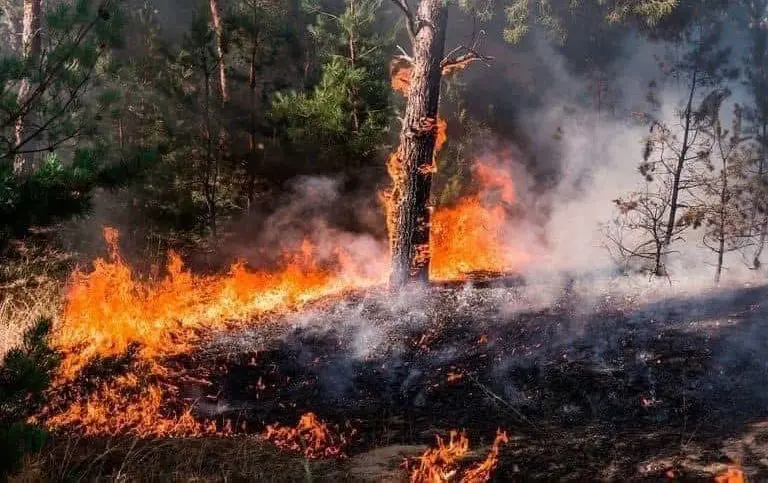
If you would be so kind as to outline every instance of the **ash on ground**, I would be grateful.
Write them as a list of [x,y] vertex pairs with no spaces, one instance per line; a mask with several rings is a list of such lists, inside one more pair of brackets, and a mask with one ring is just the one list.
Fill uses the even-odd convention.
[[625,296],[626,292],[590,291],[508,283],[500,287],[441,286],[392,297],[383,290],[326,301],[297,313],[254,322],[250,330],[218,335],[202,350],[182,362],[210,386],[184,386],[184,393],[197,402],[197,413],[256,426],[276,422],[292,425],[305,410],[336,423],[350,421],[360,429],[350,462],[381,446],[431,444],[435,436],[456,428],[466,430],[474,446],[488,445],[499,427],[514,437],[503,450],[496,480],[593,480],[702,479],[737,461],[751,477],[768,476],[768,311],[768,287],[741,287],[662,297]]

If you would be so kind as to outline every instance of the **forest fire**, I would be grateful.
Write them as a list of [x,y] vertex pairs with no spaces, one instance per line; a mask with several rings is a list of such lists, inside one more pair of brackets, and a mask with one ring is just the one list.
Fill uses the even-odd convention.
[[[298,248],[285,249],[273,269],[253,270],[240,261],[231,265],[228,273],[221,275],[192,274],[176,253],[169,253],[165,276],[143,279],[120,257],[118,231],[108,227],[103,231],[110,257],[95,260],[91,272],[79,270],[71,276],[61,323],[53,341],[64,357],[44,419],[51,428],[78,428],[87,435],[196,436],[207,434],[228,434],[232,428],[193,416],[192,402],[180,399],[175,381],[184,378],[184,369],[167,364],[169,358],[191,353],[208,333],[241,325],[270,312],[284,313],[321,298],[380,285],[386,281],[387,271],[371,276],[362,262],[337,245],[331,257],[321,257],[312,239],[305,239]],[[499,273],[513,270],[528,260],[508,242],[506,207],[516,203],[514,183],[507,170],[478,160],[473,173],[479,189],[434,212],[431,230],[432,262],[430,276],[435,280],[462,280],[471,272],[486,271]],[[336,436],[313,413],[306,413],[296,428],[268,427],[264,436],[280,447],[303,451],[307,457],[340,456],[346,440],[344,435]],[[69,388],[90,377],[86,374],[92,364],[127,356],[122,376],[88,382],[97,387],[82,395]],[[435,451],[459,458],[458,452],[467,451],[464,436]],[[493,468],[501,439],[497,438],[493,459],[466,475],[483,475]],[[400,89],[407,87],[407,70],[401,68],[393,76],[393,87]],[[446,123],[438,119],[436,154],[446,141]],[[397,151],[391,156],[387,167],[395,181],[398,175]],[[393,192],[382,195],[389,216]],[[466,481],[483,481],[479,476]]]
[[[469,453],[469,441],[465,434],[451,431],[449,435],[449,440],[447,444],[437,435],[437,448],[429,448],[418,458],[419,462],[417,466],[412,469],[410,479],[411,483],[442,483],[450,481],[458,481],[462,483],[480,483],[488,481],[497,464],[501,445],[508,443],[509,439],[505,432],[498,430],[490,451],[488,455],[484,461],[467,469],[461,470],[459,463]],[[405,467],[409,466],[409,462],[405,461]]]

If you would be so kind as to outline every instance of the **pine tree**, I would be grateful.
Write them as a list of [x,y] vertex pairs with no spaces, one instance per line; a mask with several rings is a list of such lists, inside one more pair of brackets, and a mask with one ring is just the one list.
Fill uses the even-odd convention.
[[716,255],[714,282],[719,285],[724,267],[724,258],[727,253],[743,249],[750,243],[750,219],[745,198],[748,178],[745,171],[753,154],[747,139],[743,136],[742,127],[743,113],[740,105],[735,105],[731,130],[723,128],[719,111],[713,121],[705,128],[706,134],[712,141],[712,148],[701,164],[701,169],[696,177],[698,188],[693,192],[694,200],[687,212],[688,220],[694,227],[703,226],[702,244]]
[[0,60],[0,236],[0,245],[11,236],[21,236],[32,224],[47,224],[87,210],[92,190],[100,185],[112,187],[126,182],[149,160],[145,153],[115,157],[105,142],[108,136],[99,135],[112,106],[120,94],[109,85],[118,67],[111,55],[112,48],[121,46],[123,18],[119,9],[109,0],[100,1],[78,0],[73,3],[60,3],[44,16],[48,41],[45,49],[39,48],[41,22],[38,10],[39,2],[25,3],[26,17],[27,48],[5,54]]
[[[645,179],[646,187],[614,202],[619,209],[620,221],[609,233],[609,240],[621,261],[643,260],[650,261],[650,271],[657,276],[667,275],[666,257],[672,250],[672,244],[681,239],[682,233],[699,219],[691,197],[702,181],[697,174],[698,165],[708,160],[716,145],[717,137],[709,134],[719,120],[720,107],[730,93],[724,82],[734,79],[737,72],[728,65],[731,50],[720,47],[721,26],[718,22],[703,20],[687,29],[685,39],[689,48],[680,62],[669,62],[662,65],[669,79],[685,87],[685,97],[673,121],[666,121],[651,113],[640,115],[641,121],[650,126],[650,133],[646,140],[639,172]],[[618,233],[623,230],[635,231],[634,239]],[[653,91],[648,99],[655,103]]]
[[768,235],[768,0],[744,0],[742,3],[746,11],[745,26],[749,35],[748,52],[743,61],[745,68],[745,77],[744,82],[752,98],[751,102],[745,106],[746,134],[752,137],[756,145],[754,160],[751,167],[752,177],[750,192],[751,216],[754,224],[755,248],[752,258],[752,267],[756,269],[762,265],[761,259]]
[[18,470],[24,454],[40,451],[46,440],[45,430],[26,423],[26,419],[40,409],[44,402],[43,395],[49,384],[51,375],[59,361],[58,355],[49,347],[48,339],[52,326],[51,320],[42,318],[26,331],[21,347],[15,348],[6,354],[0,366],[0,477],[6,477]]
[[376,33],[374,28],[380,0],[347,0],[343,12],[323,11],[319,5],[309,5],[309,11],[316,15],[316,22],[310,30],[321,62],[320,80],[309,93],[294,91],[276,94],[271,111],[273,123],[286,135],[286,141],[294,148],[327,169],[347,169],[373,159],[384,142],[392,115],[390,104],[385,53],[392,39]]

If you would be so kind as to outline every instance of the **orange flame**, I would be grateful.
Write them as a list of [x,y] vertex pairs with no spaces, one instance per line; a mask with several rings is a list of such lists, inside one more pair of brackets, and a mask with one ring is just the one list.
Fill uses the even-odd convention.
[[[105,227],[104,234],[110,257],[96,259],[90,272],[76,270],[70,279],[61,323],[54,336],[54,344],[65,356],[53,389],[65,395],[53,398],[47,414],[47,424],[53,428],[79,427],[88,434],[195,435],[218,430],[214,425],[195,421],[190,410],[167,408],[169,400],[178,399],[173,385],[167,382],[169,370],[162,362],[168,357],[188,352],[212,329],[226,329],[266,312],[292,309],[326,296],[383,283],[387,276],[386,261],[379,272],[371,274],[369,261],[357,260],[339,246],[330,257],[322,257],[311,241],[305,240],[297,250],[285,250],[275,268],[267,270],[251,270],[242,262],[234,263],[225,275],[199,275],[187,270],[178,254],[170,252],[164,277],[140,278],[120,256],[118,231]],[[433,279],[462,279],[470,272],[511,270],[528,259],[509,244],[506,229],[507,213],[494,197],[508,205],[515,204],[514,182],[508,172],[486,163],[477,162],[473,174],[480,187],[477,193],[460,199],[457,203],[437,209],[432,218],[430,251],[432,255],[430,275]],[[134,348],[139,361],[114,380],[97,382],[95,391],[71,401],[69,385],[89,364],[102,358],[119,357]],[[392,211],[399,196],[397,189],[403,176],[399,148],[390,156],[387,167],[395,188],[382,194],[390,235],[393,231]],[[410,78],[409,67],[393,69],[393,88],[406,93]],[[437,119],[434,126],[437,135],[435,154],[447,141],[445,120]]]
[[117,377],[113,382],[102,386],[89,398],[75,401],[61,412],[53,415],[46,422],[52,428],[68,427],[80,429],[86,436],[107,434],[112,435],[130,434],[140,437],[167,437],[198,436],[206,432],[216,432],[215,426],[208,427],[194,419],[190,409],[186,409],[179,414],[171,414],[165,406],[170,395],[158,385],[154,384],[145,385],[133,374]]
[[53,343],[64,355],[53,389],[66,394],[68,385],[92,362],[102,358],[122,356],[134,346],[142,368],[132,367],[129,373],[114,380],[100,383],[94,392],[70,402],[63,396],[52,395],[53,404],[46,410],[47,424],[53,428],[71,427],[82,429],[86,434],[195,435],[217,430],[213,426],[195,422],[190,411],[170,411],[164,405],[174,397],[172,386],[161,382],[169,371],[161,364],[164,357],[188,352],[208,329],[224,329],[251,319],[255,315],[269,311],[287,309],[350,289],[370,286],[382,282],[362,274],[367,272],[339,247],[332,262],[322,265],[315,259],[315,246],[306,240],[296,252],[285,252],[278,267],[273,270],[251,271],[241,261],[232,265],[228,274],[220,276],[196,275],[185,269],[179,255],[170,252],[166,275],[158,280],[140,280],[120,257],[117,231],[108,227],[104,233],[109,248],[110,260],[96,259],[91,272],[76,271],[70,280],[61,325],[54,335]]
[[469,442],[465,434],[454,431],[450,431],[448,445],[437,435],[437,448],[428,448],[419,458],[419,465],[412,470],[410,478],[411,483],[442,483],[455,480],[465,483],[479,483],[488,481],[492,472],[498,463],[498,458],[501,445],[508,442],[508,438],[505,432],[498,430],[490,452],[484,461],[460,473],[459,461],[466,456],[469,450]]
[[179,255],[170,254],[165,277],[157,281],[140,281],[119,256],[117,231],[107,228],[104,234],[109,245],[111,261],[96,259],[91,273],[75,272],[70,282],[64,314],[63,330],[56,332],[55,343],[66,354],[61,373],[68,379],[74,377],[81,368],[94,358],[121,355],[132,344],[139,344],[142,358],[153,358],[186,352],[196,340],[198,330],[226,326],[257,313],[294,306],[349,289],[369,286],[380,281],[358,275],[363,272],[352,265],[351,258],[337,254],[337,270],[320,266],[313,256],[315,248],[309,241],[304,241],[297,253],[284,253],[279,268],[271,271],[249,271],[241,261],[232,265],[228,274],[223,276],[209,276],[195,275],[185,269]]
[[345,458],[344,448],[349,442],[349,436],[343,433],[335,434],[331,431],[328,424],[320,419],[312,412],[306,412],[300,419],[296,427],[282,427],[277,424],[267,426],[263,436],[274,444],[280,449],[303,453],[307,458]]
[[731,465],[724,472],[720,474],[715,477],[715,483],[743,483],[746,481],[745,476],[743,471],[740,467]]
[[[510,242],[512,238],[508,232],[508,213],[502,205],[514,205],[516,201],[515,184],[509,171],[479,160],[473,166],[473,175],[480,188],[479,193],[463,197],[453,205],[438,207],[432,214],[430,233],[430,278],[434,280],[448,280],[461,279],[473,272],[487,272],[500,273],[512,271],[529,261],[529,257]],[[380,195],[386,214],[388,231],[391,245],[395,231],[395,213],[400,194],[398,190],[403,178],[401,146],[389,156],[386,166],[394,187]],[[391,80],[393,89],[406,95],[410,84],[411,66],[402,60],[391,64]],[[436,125],[437,135],[434,155],[435,159],[447,140],[447,123],[438,117]],[[465,68],[469,62],[452,65],[443,75],[449,75]],[[434,161],[429,168],[436,172],[437,166]]]
[[476,483],[487,482],[490,478],[491,474],[495,469],[498,463],[499,456],[501,445],[509,443],[509,439],[506,433],[497,429],[497,434],[495,438],[490,452],[483,462],[465,472],[461,480],[463,483]]

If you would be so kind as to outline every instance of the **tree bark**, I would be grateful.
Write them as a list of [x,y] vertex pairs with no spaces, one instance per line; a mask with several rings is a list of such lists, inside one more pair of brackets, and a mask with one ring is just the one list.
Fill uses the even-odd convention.
[[413,63],[398,156],[401,167],[401,178],[394,188],[393,197],[394,207],[394,233],[392,239],[392,272],[390,276],[390,287],[399,288],[411,281],[427,281],[430,261],[429,245],[430,213],[429,201],[433,169],[437,126],[437,116],[441,78],[441,63],[444,52],[447,6],[442,0],[421,0],[416,13],[415,35],[413,45]]
[[[22,46],[24,57],[28,59],[38,57],[41,52],[41,22],[42,0],[24,0],[23,9],[23,23]],[[32,167],[33,154],[17,154],[14,158],[14,173],[20,175],[29,172]],[[17,120],[15,128],[16,146],[20,145],[24,142],[26,125],[30,123],[32,117],[29,114],[22,116]],[[28,78],[24,78],[20,85],[18,95],[18,105],[23,105],[30,93],[31,86]]]
[[227,103],[229,100],[229,94],[226,73],[226,65],[224,57],[223,36],[223,29],[221,19],[219,0],[210,0],[209,2],[213,26],[216,35],[217,51],[219,59],[219,75],[220,93],[222,102]]

